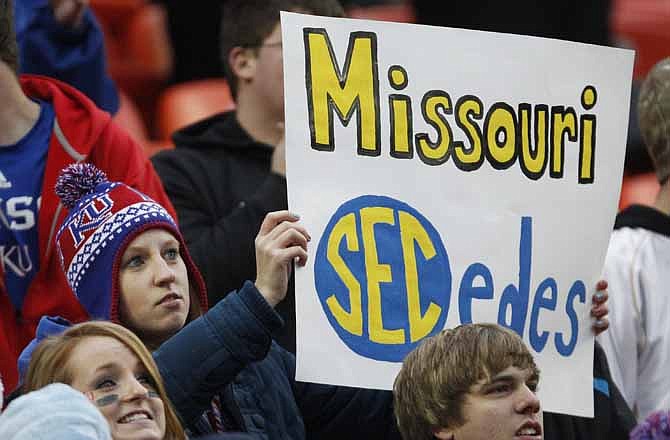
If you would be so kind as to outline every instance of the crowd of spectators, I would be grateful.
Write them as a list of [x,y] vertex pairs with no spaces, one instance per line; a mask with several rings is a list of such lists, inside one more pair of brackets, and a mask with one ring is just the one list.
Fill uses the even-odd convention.
[[[670,325],[664,314],[670,310],[667,288],[670,253],[670,59],[660,60],[635,90],[632,114],[661,188],[653,206],[632,205],[618,214],[603,272],[591,309],[596,337],[594,363],[594,418],[582,418],[543,411],[536,393],[541,374],[522,339],[511,330],[494,324],[466,324],[425,339],[405,360],[392,392],[314,384],[295,381],[296,321],[292,266],[305,264],[311,238],[297,214],[287,211],[282,54],[279,10],[343,18],[354,7],[374,7],[390,2],[376,1],[340,3],[336,0],[226,0],[202,2],[202,6],[164,0],[176,62],[173,81],[224,76],[236,108],[198,121],[173,133],[172,146],[149,158],[141,144],[114,121],[124,95],[109,72],[104,30],[88,0],[0,0],[0,233],[0,409],[0,439],[189,439],[338,439],[342,438],[495,440],[530,439],[669,439],[668,412],[670,405]],[[556,38],[605,45],[613,43],[608,24],[612,4],[607,0],[553,4],[482,2],[458,6],[418,0],[411,4],[416,22]],[[199,30],[191,36],[208,42],[194,51],[188,33]]]

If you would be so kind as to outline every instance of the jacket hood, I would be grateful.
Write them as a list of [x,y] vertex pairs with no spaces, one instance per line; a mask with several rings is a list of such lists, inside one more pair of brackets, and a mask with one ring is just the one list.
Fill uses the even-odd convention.
[[56,118],[56,135],[64,146],[72,148],[76,154],[85,157],[90,153],[95,142],[109,123],[111,119],[110,115],[96,107],[94,103],[82,93],[70,86],[57,80],[37,75],[21,75],[20,83],[24,93],[31,98],[51,102],[54,107]]
[[176,148],[209,149],[225,149],[232,153],[237,150],[244,151],[245,157],[261,159],[266,159],[270,157],[275,147],[255,141],[244,130],[237,120],[235,110],[214,115],[190,125],[175,132],[172,137]]
[[22,382],[28,369],[32,355],[37,346],[46,338],[50,336],[59,335],[72,325],[68,320],[59,316],[43,316],[38,324],[35,337],[22,351],[18,359],[18,368],[20,381]]

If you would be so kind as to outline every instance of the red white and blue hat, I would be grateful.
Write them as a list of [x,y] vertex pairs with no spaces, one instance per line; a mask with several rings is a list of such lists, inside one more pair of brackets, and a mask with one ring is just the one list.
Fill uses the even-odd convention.
[[92,318],[119,322],[119,308],[120,294],[118,285],[120,260],[128,244],[137,236],[148,229],[161,228],[171,233],[180,243],[180,252],[189,274],[191,303],[187,321],[194,319],[207,309],[205,283],[189,254],[183,238],[174,220],[162,206],[144,194],[120,182],[110,182],[102,171],[90,164],[72,164],[65,168],[57,180],[55,190],[63,205],[70,210],[56,237],[57,248],[64,273],[73,292]]

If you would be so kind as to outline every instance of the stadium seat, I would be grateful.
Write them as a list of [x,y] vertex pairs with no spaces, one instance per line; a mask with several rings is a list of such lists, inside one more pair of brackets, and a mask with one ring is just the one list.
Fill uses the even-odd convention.
[[165,89],[158,100],[157,109],[157,120],[156,125],[158,138],[167,140],[177,130],[185,126],[219,112],[231,110],[235,107],[227,82],[223,79],[207,79],[178,84]]
[[125,130],[136,142],[142,146],[145,154],[149,157],[161,150],[165,149],[174,148],[172,142],[164,140],[157,141],[149,139],[148,131],[137,107],[130,97],[123,91],[119,89],[120,101],[119,111],[113,117],[114,122]]
[[612,5],[611,26],[615,38],[636,50],[636,56],[634,72],[634,78],[642,79],[654,64],[661,59],[670,55],[670,3],[666,0],[615,0]]
[[348,17],[352,18],[376,20],[396,22],[412,23],[416,21],[413,7],[410,0],[405,0],[398,3],[394,3],[368,6],[363,6],[348,8],[346,12]]
[[654,204],[657,195],[660,188],[656,175],[653,172],[640,174],[624,176],[622,186],[619,205],[620,211],[633,204],[640,204],[650,206]]
[[147,0],[90,0],[90,5],[98,19],[105,28],[110,30],[122,28],[125,22],[141,8],[146,5]]
[[136,105],[128,95],[120,89],[119,91],[120,103],[118,112],[114,116],[114,122],[123,128],[135,139],[139,142],[148,139],[148,132],[141,115]]
[[137,105],[147,127],[153,122],[156,99],[171,77],[173,69],[173,60],[167,25],[167,17],[163,6],[143,0],[92,0],[91,5],[101,24],[104,33],[110,74],[118,86],[126,92]]

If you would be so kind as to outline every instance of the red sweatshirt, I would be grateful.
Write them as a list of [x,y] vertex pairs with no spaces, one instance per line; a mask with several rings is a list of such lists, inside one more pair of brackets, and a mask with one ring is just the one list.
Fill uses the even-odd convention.
[[54,106],[55,118],[46,164],[38,218],[39,258],[39,269],[28,288],[21,310],[16,310],[10,300],[4,280],[4,274],[0,265],[0,371],[7,395],[17,384],[17,359],[21,351],[34,337],[37,324],[42,315],[59,315],[77,323],[86,320],[88,316],[71,291],[64,276],[55,247],[55,235],[67,212],[54,192],[55,181],[61,169],[74,162],[91,162],[106,173],[110,181],[121,181],[143,192],[164,206],[176,221],[176,213],[166,194],[158,177],[139,145],[127,134],[112,122],[109,114],[99,109],[85,96],[70,86],[49,78],[27,75],[20,78],[22,89],[29,97],[49,102]]

